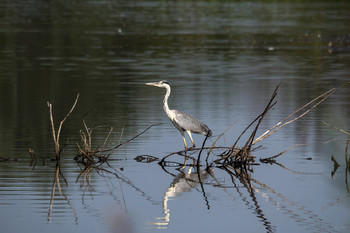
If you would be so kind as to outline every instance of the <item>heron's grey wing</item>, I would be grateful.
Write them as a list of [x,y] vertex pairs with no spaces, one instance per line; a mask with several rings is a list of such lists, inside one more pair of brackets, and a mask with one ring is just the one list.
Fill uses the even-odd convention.
[[188,114],[177,110],[173,110],[175,114],[175,118],[174,119],[175,123],[181,127],[184,131],[190,131],[194,133],[201,134],[206,134],[211,131],[210,130],[207,125],[204,124],[194,117]]

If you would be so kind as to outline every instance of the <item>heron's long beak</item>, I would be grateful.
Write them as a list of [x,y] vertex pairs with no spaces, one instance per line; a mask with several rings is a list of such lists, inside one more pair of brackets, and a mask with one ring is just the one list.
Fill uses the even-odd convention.
[[145,85],[156,86],[158,86],[158,83],[145,83]]

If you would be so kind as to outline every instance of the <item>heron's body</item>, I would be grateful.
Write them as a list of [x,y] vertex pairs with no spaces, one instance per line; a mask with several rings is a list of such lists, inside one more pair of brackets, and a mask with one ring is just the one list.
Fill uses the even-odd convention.
[[211,136],[211,131],[208,127],[208,126],[201,122],[199,120],[192,116],[183,112],[177,110],[173,110],[169,109],[168,103],[168,99],[170,95],[171,91],[171,89],[169,83],[165,81],[161,81],[157,83],[146,83],[146,85],[150,85],[159,87],[166,88],[166,93],[163,102],[163,107],[166,114],[174,125],[180,132],[182,136],[185,146],[187,150],[187,146],[184,134],[185,131],[189,136],[193,144],[193,147],[195,147],[195,144],[192,137],[191,133],[201,134]]

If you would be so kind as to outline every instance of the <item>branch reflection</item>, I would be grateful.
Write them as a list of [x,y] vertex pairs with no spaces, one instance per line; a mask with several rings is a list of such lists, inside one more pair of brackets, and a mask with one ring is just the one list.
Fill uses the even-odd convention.
[[[259,222],[262,222],[267,232],[275,232],[275,226],[272,226],[271,222],[265,216],[263,211],[259,204],[256,196],[255,189],[252,183],[251,172],[250,168],[242,167],[234,168],[230,166],[225,166],[220,168],[225,170],[230,177],[235,189],[248,209],[252,210],[253,212],[259,220]],[[236,183],[237,179],[243,186],[249,195],[249,197],[246,197],[240,187],[242,187]]]
[[53,203],[55,194],[56,187],[57,185],[57,188],[61,197],[63,197],[70,209],[72,210],[74,217],[75,224],[78,224],[78,220],[77,213],[75,209],[67,197],[63,194],[60,182],[60,178],[61,176],[64,181],[66,185],[68,185],[67,181],[61,171],[60,166],[60,160],[56,161],[56,166],[54,176],[54,178],[51,191],[51,197],[49,206],[48,217],[48,222],[51,223],[53,207]]
[[[155,218],[153,222],[149,223],[153,228],[160,229],[168,229],[171,220],[170,215],[169,200],[173,200],[183,193],[195,190],[202,192],[206,204],[209,210],[210,207],[205,188],[209,186],[217,190],[222,190],[231,197],[232,193],[230,188],[234,187],[234,193],[237,193],[245,205],[253,214],[262,225],[267,233],[277,232],[276,225],[267,216],[260,202],[263,200],[271,203],[273,208],[282,213],[299,225],[308,229],[311,227],[320,232],[333,232],[334,228],[323,220],[319,215],[302,204],[292,200],[255,178],[252,178],[253,169],[255,165],[249,166],[224,166],[208,167],[199,171],[194,167],[183,164],[171,162],[160,163],[164,171],[175,178],[163,194],[162,202],[163,216]],[[277,164],[283,169],[298,175],[304,175],[306,174],[293,171],[280,164]],[[227,183],[227,179],[225,179],[225,174],[229,176],[231,185]],[[178,167],[174,169],[176,163]],[[216,177],[216,172],[220,177]],[[168,171],[172,168],[172,172]]]

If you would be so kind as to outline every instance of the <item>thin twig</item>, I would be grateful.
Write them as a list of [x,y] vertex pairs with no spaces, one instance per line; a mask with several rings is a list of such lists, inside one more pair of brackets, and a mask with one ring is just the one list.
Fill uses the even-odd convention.
[[200,160],[201,154],[202,152],[206,141],[209,136],[209,132],[208,134],[206,134],[205,140],[204,140],[201,148],[198,155],[197,162],[197,169],[199,172],[200,168]]
[[58,128],[57,135],[56,133],[54,125],[54,122],[52,108],[52,104],[49,102],[47,102],[47,104],[49,108],[49,113],[51,125],[53,138],[55,148],[56,160],[58,161],[60,158],[60,147],[59,143],[60,135],[63,124],[65,121],[67,119],[74,109],[77,103],[80,94],[78,93],[74,103],[71,109],[70,110],[60,123]]
[[235,125],[237,121],[236,121],[228,127],[224,132],[219,135],[210,148],[210,149],[207,154],[206,161],[207,165],[208,163],[208,159],[210,154],[213,150],[213,149],[218,147],[215,147],[216,144],[219,139],[230,129]]
[[350,159],[348,157],[348,151],[350,139],[346,141],[348,142],[347,143],[345,151],[345,156],[347,167],[349,167],[350,165]]
[[259,121],[256,126],[249,139],[244,147],[245,149],[246,147],[248,151],[250,150],[257,131],[264,117],[267,113],[277,102],[272,103],[277,95],[278,89],[279,89],[279,85],[277,85],[271,97],[269,102],[261,115],[261,118],[260,116]]
[[49,109],[49,113],[51,125],[53,138],[55,149],[56,158],[58,157],[59,149],[57,146],[56,134],[55,130],[53,117],[52,110],[52,104],[49,102],[47,102]]
[[236,145],[240,139],[251,126],[258,120],[259,120],[255,128],[247,141],[245,145],[242,149],[239,150],[238,154],[236,153],[235,155],[242,155],[244,156],[235,157],[238,159],[242,159],[242,157],[246,157],[247,153],[245,152],[249,152],[253,143],[254,138],[258,128],[264,117],[268,111],[269,110],[276,104],[276,102],[272,103],[277,95],[278,89],[279,89],[279,85],[277,85],[270,99],[263,112],[250,123],[240,135],[235,142],[228,151],[228,153],[220,159],[224,159],[225,164],[232,155],[235,150]]
[[270,161],[280,156],[285,153],[291,149],[296,148],[294,147],[299,147],[309,145],[307,144],[300,144],[292,146],[281,152],[273,156],[267,158],[261,159],[260,160],[261,162],[265,162]]
[[112,126],[111,125],[110,130],[104,142],[102,147],[105,147],[106,144],[114,128],[114,126]]
[[78,93],[77,95],[74,103],[70,110],[64,118],[60,123],[57,134],[57,144],[59,144],[59,139],[62,127],[62,126],[65,121],[73,111],[78,101],[80,94]]
[[[292,149],[296,147],[300,147],[309,145],[313,145],[311,144],[297,144],[299,145],[295,145],[290,147],[276,155],[266,158],[260,159],[261,162],[269,162],[274,159],[280,156],[285,153],[291,149]],[[320,143],[313,144],[316,145],[320,144],[324,145],[336,140],[337,140],[337,138],[333,138],[333,139]]]
[[118,143],[119,144],[120,144],[123,136],[125,127],[125,122],[124,124],[121,131],[120,136]]
[[[97,150],[96,153],[101,152],[106,152],[115,150],[121,146],[126,144],[138,137],[140,136],[154,126],[156,126],[161,124],[163,123],[156,123],[158,124],[154,124],[148,127],[140,133],[136,135],[130,139],[118,144],[118,145],[113,148],[109,149],[101,150]],[[111,154],[110,153],[107,157],[107,159],[108,159]]]
[[342,129],[329,124],[326,122],[322,120],[322,123],[339,131],[350,136],[350,133]]
[[[324,101],[337,90],[337,88],[333,88],[315,98],[289,115],[275,125],[260,136],[252,143],[253,145],[257,143],[271,135],[283,127],[299,119],[308,113]],[[303,110],[317,100],[319,100],[307,110],[306,110],[302,113],[291,120],[287,121],[289,119],[294,115]]]

